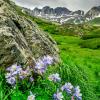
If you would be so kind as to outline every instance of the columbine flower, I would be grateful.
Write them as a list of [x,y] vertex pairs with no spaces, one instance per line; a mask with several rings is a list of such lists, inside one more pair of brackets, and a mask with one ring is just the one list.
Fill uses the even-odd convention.
[[26,70],[24,70],[26,71],[22,70],[19,75],[20,78],[23,79],[30,75],[30,73]]
[[39,70],[42,68],[46,67],[45,66],[42,60],[38,60],[36,63],[36,64],[35,68]]
[[78,86],[74,88],[75,93],[76,92],[80,92],[80,87]]
[[82,100],[82,94],[80,92],[80,87],[78,86],[74,88],[74,92],[76,92],[72,95],[78,99],[76,100]]
[[5,77],[6,79],[11,77],[13,75],[11,73],[7,73],[6,75],[5,73]]
[[34,80],[34,78],[32,77],[30,77],[30,82],[33,82]]
[[15,71],[11,73],[13,75],[11,76],[16,76],[18,73],[18,71]]
[[28,100],[35,100],[35,95],[33,95],[33,94],[30,90],[30,94],[27,99]]
[[52,81],[57,82],[61,81],[61,79],[58,73],[54,74],[53,74],[48,77],[49,80]]
[[25,79],[25,76],[20,75],[19,77],[21,80]]
[[61,90],[64,91],[64,89],[67,93],[71,94],[72,92],[73,87],[71,83],[67,83],[61,87]]
[[42,74],[46,71],[47,67],[43,62],[44,61],[40,60],[36,63],[35,70],[38,74]]
[[62,92],[58,92],[53,95],[54,100],[62,100],[63,98]]
[[12,65],[12,66],[7,68],[7,71],[13,72],[19,69],[20,68],[22,67],[20,66],[19,66],[16,64]]
[[53,63],[53,58],[49,56],[44,56],[43,58],[38,60],[36,63],[35,68],[35,72],[39,74],[42,74],[47,70],[47,66]]
[[20,74],[22,70],[22,67],[21,69],[20,67],[16,69],[17,73]]
[[11,77],[7,79],[7,82],[12,85],[13,85],[17,82],[16,81],[15,77]]
[[30,74],[31,76],[31,70],[29,69],[29,65],[26,69],[27,70],[21,70],[19,74],[20,79],[23,79],[29,76]]
[[15,76],[16,78],[18,74],[19,75],[20,74],[22,70],[21,66],[17,66],[17,64],[15,64],[11,66],[6,69],[8,72],[5,76],[5,78],[6,78],[8,83],[12,85],[14,85],[16,82]]
[[43,57],[43,62],[47,65],[49,65],[53,63],[53,58],[50,56],[48,55]]

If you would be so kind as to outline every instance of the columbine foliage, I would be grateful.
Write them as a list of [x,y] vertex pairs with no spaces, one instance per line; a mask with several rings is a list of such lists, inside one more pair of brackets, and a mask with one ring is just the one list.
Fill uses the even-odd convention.
[[[8,83],[13,86],[16,86],[14,85],[18,82],[16,81],[21,81],[27,78],[30,82],[34,82],[34,77],[33,73],[37,73],[39,75],[43,75],[46,71],[49,65],[51,65],[53,62],[53,58],[51,56],[47,55],[48,56],[44,56],[43,58],[38,59],[35,65],[34,69],[33,70],[31,66],[29,66],[25,68],[24,68],[20,65],[15,64],[11,66],[6,69],[7,73],[6,72],[5,76],[7,83]],[[56,91],[58,92],[54,93],[53,98],[55,100],[63,100],[64,96],[63,95],[64,90],[68,95],[70,95],[72,100],[82,100],[82,94],[80,92],[80,88],[79,86],[75,87],[70,83],[69,82],[64,84],[65,85],[61,86],[61,79],[59,74],[57,73],[53,74],[52,74],[48,76],[49,81],[55,82],[54,83],[54,84],[59,82],[59,83],[61,87]],[[30,92],[30,94],[27,99],[28,100],[35,100],[35,94],[34,96],[32,92]]]
[[11,66],[6,69],[7,71],[6,76],[5,74],[5,78],[6,78],[8,83],[12,85],[15,85],[17,80],[17,79],[22,80],[26,78],[30,78],[29,79],[32,83],[34,81],[34,77],[33,79],[32,75],[33,77],[32,72],[34,73],[34,72],[40,75],[42,75],[47,69],[48,65],[51,65],[53,62],[53,58],[51,56],[47,55],[48,56],[44,56],[43,58],[37,60],[36,64],[34,69],[30,68],[30,66],[27,67],[23,69],[24,68],[20,65],[15,64]]

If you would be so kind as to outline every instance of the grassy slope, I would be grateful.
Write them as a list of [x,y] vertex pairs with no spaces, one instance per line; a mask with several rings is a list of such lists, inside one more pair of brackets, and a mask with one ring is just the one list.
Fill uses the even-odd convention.
[[88,22],[90,24],[96,25],[100,25],[100,17],[99,17],[97,18],[96,18]]
[[[92,94],[92,90],[93,91],[98,95],[100,96],[99,91],[100,93],[100,88],[98,88],[99,86],[100,81],[99,80],[100,74],[99,76],[100,72],[100,68],[99,67],[100,63],[100,59],[99,54],[100,56],[100,50],[94,50],[86,48],[82,48],[78,45],[83,41],[78,37],[69,36],[65,36],[65,34],[59,35],[54,35],[57,33],[53,32],[52,36],[56,41],[57,42],[61,52],[60,53],[62,59],[64,63],[64,64],[68,65],[66,69],[64,66],[64,70],[66,70],[66,72],[64,71],[63,73],[63,66],[62,69],[61,68],[62,72],[61,74],[64,75],[67,75],[62,77],[65,77],[62,79],[66,79],[68,82],[68,79],[73,83],[76,84],[76,83],[81,85],[82,86],[83,83],[83,87],[80,88],[85,88],[83,89],[84,93],[83,94],[84,100],[95,100],[93,99],[97,100],[96,96],[95,98],[95,94]],[[51,24],[48,23],[48,25],[46,25],[48,28],[48,30],[45,30],[45,23],[44,25],[42,21],[42,26],[40,23],[36,23],[40,26],[40,28],[44,29],[44,31],[48,31],[50,34],[53,26],[51,28]],[[58,27],[60,26],[56,26],[54,28]],[[69,73],[65,73],[68,71],[69,71]],[[89,93],[91,94],[87,94],[87,92]],[[69,76],[69,78],[66,78],[67,77]],[[88,34],[90,34],[89,31]],[[82,73],[80,72],[81,70],[82,72]],[[81,75],[76,75],[79,74]],[[75,80],[73,79],[76,78]],[[50,25],[50,27],[48,26]],[[76,72],[73,72],[74,71]],[[77,79],[78,78],[80,79]]]
[[92,49],[100,49],[100,27],[98,26],[95,27],[94,25],[93,27],[88,33],[87,31],[85,35],[83,35],[82,39],[85,40],[80,43],[81,47],[84,47]]
[[[60,83],[64,84],[66,82],[70,82],[74,85],[79,85],[83,94],[83,100],[99,100],[98,97],[100,97],[100,86],[99,88],[100,80],[100,67],[99,69],[100,61],[100,50],[94,50],[86,48],[80,48],[79,43],[83,41],[78,37],[70,36],[66,36],[65,34],[67,30],[63,34],[61,30],[61,36],[59,30],[55,31],[56,27],[58,30],[60,26],[49,23],[43,21],[35,18],[33,18],[21,13],[19,8],[16,8],[19,13],[20,14],[26,17],[31,19],[31,20],[36,22],[39,26],[42,29],[47,32],[49,32],[56,41],[59,47],[60,51],[60,55],[62,59],[62,63],[58,66],[51,66],[48,70],[44,77],[46,80],[42,80],[41,78],[34,84],[30,87],[29,88],[30,84],[29,83],[27,84],[23,87],[19,88],[19,85],[15,86],[17,87],[13,89],[9,89],[12,87],[8,87],[5,83],[4,85],[4,78],[0,77],[0,99],[6,100],[8,97],[8,100],[26,100],[26,99],[29,94],[30,89],[32,92],[36,94],[36,100],[51,100],[52,98],[52,96],[60,85],[59,83],[55,84],[56,83],[51,82],[46,79],[47,78],[50,73],[54,73],[58,72],[60,75],[62,79],[62,82]],[[66,95],[64,100],[70,100],[68,96],[66,98]],[[72,31],[68,31],[69,34]],[[51,30],[52,29],[54,30]]]
[[[59,43],[60,40],[60,42],[59,47],[61,51],[60,55],[64,62],[65,63],[71,66],[76,66],[82,70],[84,73],[85,71],[85,78],[86,76],[88,81],[87,83],[94,85],[94,87],[99,85],[100,81],[98,81],[98,80],[100,76],[99,73],[100,75],[100,70],[99,66],[100,64],[99,60],[100,62],[100,56],[99,58],[100,52],[99,50],[93,50],[85,48],[80,48],[80,46],[78,45],[81,40],[80,39],[76,37],[64,36],[54,36],[55,40]],[[100,87],[98,92],[99,93],[100,91]],[[79,72],[81,71],[77,72],[75,73],[81,73]],[[83,78],[78,79],[80,80]],[[85,79],[85,81],[84,84],[86,81]],[[93,100],[92,98],[91,100]],[[75,76],[76,78],[76,75]]]

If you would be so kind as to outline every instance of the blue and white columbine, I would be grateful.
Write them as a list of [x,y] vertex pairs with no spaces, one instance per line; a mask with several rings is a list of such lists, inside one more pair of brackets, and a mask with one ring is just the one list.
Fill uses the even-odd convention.
[[63,92],[64,90],[69,94],[73,93],[72,92],[73,86],[72,84],[68,82],[69,83],[64,83],[66,84],[62,86],[61,89]]
[[53,62],[53,58],[51,56],[47,55],[48,56],[44,56],[42,59],[38,59],[38,61],[37,61],[34,69],[33,70],[28,67],[30,66],[26,67],[27,68],[23,70],[21,66],[16,64],[14,64],[6,69],[7,70],[7,74],[6,72],[5,77],[8,83],[11,84],[11,85],[16,83],[16,79],[18,78],[22,80],[26,78],[27,77],[29,77],[29,80],[32,82],[35,80],[31,77],[28,76],[32,76],[32,71],[34,71],[39,74],[42,75],[44,72],[45,74],[45,72],[47,69],[48,65],[52,64]]
[[7,68],[6,70],[12,73],[13,72],[18,71],[20,69],[21,71],[21,66],[16,65],[18,64],[13,64],[13,65]]
[[17,77],[21,78],[19,79],[23,79],[26,78],[29,74],[30,76],[30,71],[28,69],[24,70],[20,67],[22,66],[18,66],[17,64],[15,64],[11,66],[6,69],[8,71],[5,75],[5,77],[7,81],[7,83],[12,84],[10,85],[14,85],[16,82]]
[[51,65],[53,62],[53,57],[52,57],[48,55],[46,56],[44,56],[42,60],[44,63],[44,64],[49,65]]
[[53,95],[54,100],[63,100],[63,97],[62,92],[56,91],[58,92]]
[[73,96],[78,100],[82,100],[82,94],[80,92],[80,87],[78,86],[74,88],[74,92]]
[[12,84],[10,85],[15,85],[16,81],[15,77],[9,77],[11,78],[7,78],[7,83]]
[[61,81],[61,79],[58,73],[54,74],[51,74],[48,78],[50,81],[59,82]]
[[47,55],[48,56],[45,56],[37,61],[35,67],[35,69],[34,69],[36,73],[41,74],[45,73],[45,72],[47,69],[48,65],[51,65],[53,62],[53,58],[51,56]]

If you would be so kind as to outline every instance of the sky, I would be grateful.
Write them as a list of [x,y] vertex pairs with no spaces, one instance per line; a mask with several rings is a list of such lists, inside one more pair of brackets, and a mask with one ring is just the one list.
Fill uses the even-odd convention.
[[41,8],[45,6],[49,6],[54,8],[57,7],[65,7],[73,11],[78,10],[84,10],[85,12],[92,8],[94,6],[100,6],[100,0],[13,0],[11,1],[15,1],[16,4],[20,6],[32,9],[34,9],[34,7],[38,7]]

